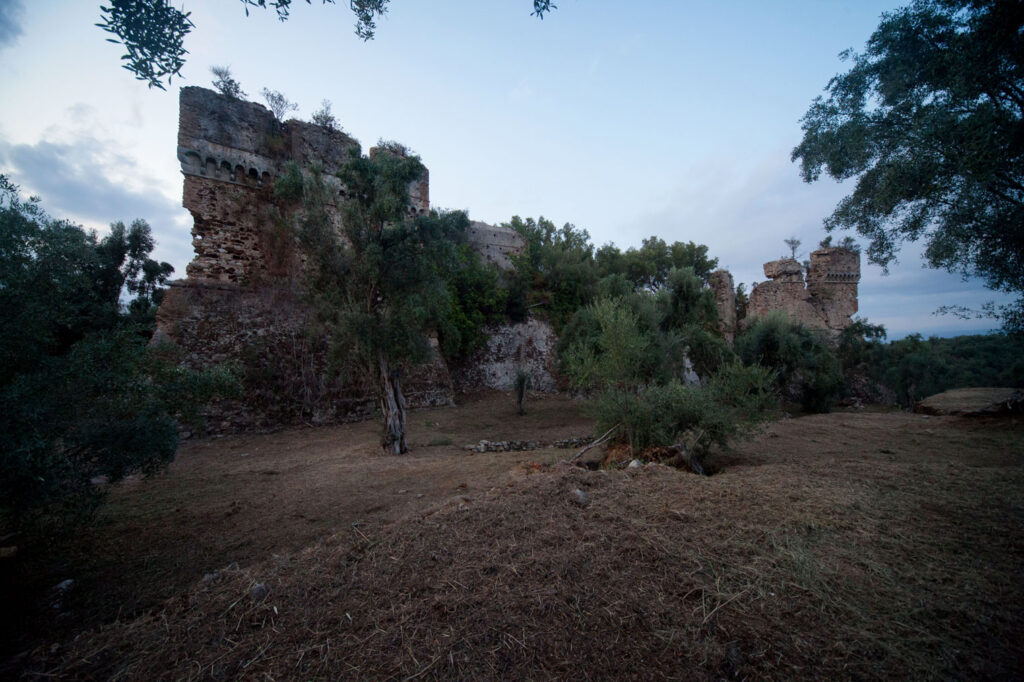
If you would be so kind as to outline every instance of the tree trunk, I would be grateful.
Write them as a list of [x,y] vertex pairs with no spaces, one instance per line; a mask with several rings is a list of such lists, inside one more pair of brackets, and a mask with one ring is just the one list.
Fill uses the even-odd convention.
[[406,404],[402,390],[399,370],[391,368],[388,361],[384,356],[379,355],[379,381],[381,408],[384,421],[384,431],[382,445],[385,451],[392,454],[403,454],[408,451],[406,440]]

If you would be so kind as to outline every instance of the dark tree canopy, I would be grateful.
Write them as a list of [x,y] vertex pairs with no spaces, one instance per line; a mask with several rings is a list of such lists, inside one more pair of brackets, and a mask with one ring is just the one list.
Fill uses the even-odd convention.
[[[885,15],[862,53],[844,52],[853,68],[829,81],[826,97],[816,99],[803,119],[804,140],[793,150],[792,160],[800,160],[803,180],[813,183],[824,172],[838,180],[856,178],[855,188],[825,221],[826,230],[853,229],[868,239],[867,253],[870,261],[885,266],[894,261],[901,242],[923,240],[930,266],[983,277],[990,289],[1024,293],[1024,3],[1019,0],[918,0],[906,8]],[[1015,307],[1003,309],[1004,321],[1019,315],[1024,298]]]
[[230,390],[234,383],[229,373],[221,370],[197,372],[178,367],[167,349],[147,348],[155,309],[173,267],[150,258],[154,243],[149,225],[144,220],[112,224],[110,234],[101,238],[75,224],[47,216],[36,199],[22,200],[19,189],[0,173],[0,527],[6,531],[56,530],[87,519],[102,495],[92,480],[99,475],[114,481],[134,471],[154,472],[171,460],[178,442],[176,418],[194,416],[202,403],[215,392]]
[[[122,57],[124,67],[149,86],[164,89],[163,79],[179,75],[188,52],[184,47],[184,39],[195,26],[190,18],[190,12],[175,8],[169,0],[108,0],[109,4],[101,5],[101,21],[96,25],[114,36],[107,41],[123,44],[128,52]],[[390,0],[350,0],[349,6],[356,18],[355,32],[363,41],[373,39],[376,29],[376,20],[387,12]],[[247,16],[250,8],[273,8],[282,22],[289,18],[293,0],[241,0]],[[543,18],[546,13],[558,7],[550,0],[534,0],[532,15]],[[322,4],[335,4],[335,0],[322,0]],[[306,4],[312,4],[312,0],[305,0]]]

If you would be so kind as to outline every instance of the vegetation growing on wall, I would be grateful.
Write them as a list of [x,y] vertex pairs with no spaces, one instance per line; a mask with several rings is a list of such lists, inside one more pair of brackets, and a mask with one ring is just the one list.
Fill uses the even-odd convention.
[[[409,366],[427,361],[431,353],[427,333],[432,329],[446,329],[449,347],[461,348],[463,330],[468,326],[460,318],[453,322],[449,285],[442,275],[447,265],[456,261],[455,249],[468,221],[463,212],[433,213],[413,218],[408,215],[409,185],[425,172],[420,159],[394,144],[369,157],[354,153],[337,175],[345,187],[340,231],[334,226],[327,211],[329,190],[318,167],[304,177],[302,210],[295,213],[297,233],[311,259],[308,289],[330,338],[330,359],[335,370],[375,386],[384,424],[383,449],[394,454],[406,453],[406,406],[402,380]],[[284,196],[293,193],[297,173],[288,171],[276,189]]]

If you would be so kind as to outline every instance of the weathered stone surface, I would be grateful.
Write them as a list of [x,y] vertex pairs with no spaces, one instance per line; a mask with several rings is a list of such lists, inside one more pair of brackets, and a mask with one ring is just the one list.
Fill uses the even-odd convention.
[[[233,362],[242,367],[244,395],[237,399],[222,400],[212,405],[206,416],[211,433],[275,427],[284,424],[323,424],[364,419],[373,415],[375,407],[374,386],[361,385],[335,377],[328,371],[327,338],[310,332],[311,311],[303,302],[300,294],[283,286],[245,287],[230,284],[185,282],[171,285],[158,312],[158,326],[164,340],[173,342],[183,351],[186,364],[197,368]],[[435,349],[433,361],[413,370],[403,384],[410,407],[450,405],[453,391],[447,368]]]
[[733,341],[736,329],[736,295],[733,277],[728,271],[720,269],[711,273],[709,277],[709,285],[714,293],[719,320],[718,327],[723,336],[729,343]]
[[799,262],[794,259],[782,259],[768,262],[763,265],[763,269],[766,277],[776,281],[799,281],[802,285],[803,281],[803,269]]
[[518,370],[523,369],[531,375],[531,391],[552,392],[557,390],[554,362],[557,339],[550,325],[546,321],[531,319],[520,323],[491,326],[485,329],[488,339],[485,347],[476,352],[463,367],[453,368],[453,381],[458,391],[469,391],[478,389],[513,390]]
[[526,239],[513,229],[502,226],[494,226],[474,220],[468,230],[467,237],[470,244],[484,262],[492,263],[504,270],[511,270],[513,266],[510,256],[521,255],[526,246]]
[[[154,343],[176,343],[184,352],[186,364],[196,367],[235,362],[243,371],[244,396],[214,404],[207,412],[209,431],[218,432],[301,423],[324,423],[361,419],[374,414],[374,388],[334,378],[327,364],[327,339],[311,331],[312,312],[298,292],[306,258],[273,199],[272,184],[287,162],[322,168],[324,180],[340,196],[344,189],[333,173],[361,148],[356,141],[342,133],[301,121],[279,122],[261,105],[232,99],[202,88],[190,87],[181,89],[178,152],[184,177],[183,204],[193,215],[194,260],[186,267],[187,279],[173,283],[158,312]],[[433,339],[433,361],[411,371],[402,384],[410,407],[452,404],[452,381]],[[411,186],[410,212],[421,214],[429,211],[429,181],[426,175]],[[340,210],[328,203],[328,216],[340,228]]]
[[777,310],[785,313],[790,319],[811,328],[834,335],[849,325],[858,308],[857,288],[860,277],[860,253],[836,247],[817,250],[810,254],[810,264],[805,281],[802,266],[792,258],[769,262],[764,265],[765,274],[772,280],[754,286],[751,292],[747,310],[747,322]]

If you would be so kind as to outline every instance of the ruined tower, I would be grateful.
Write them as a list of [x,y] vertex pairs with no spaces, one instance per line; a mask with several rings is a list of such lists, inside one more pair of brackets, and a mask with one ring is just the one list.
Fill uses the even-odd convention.
[[781,311],[794,322],[834,335],[850,324],[852,316],[858,311],[858,284],[860,277],[860,252],[836,247],[818,249],[811,253],[806,279],[803,266],[794,259],[782,259],[765,263],[764,272],[770,281],[757,284],[751,289],[747,313],[747,321],[775,311]]
[[[232,362],[243,370],[244,397],[215,404],[209,416],[211,431],[305,423],[320,423],[362,418],[373,412],[373,388],[339,380],[328,371],[326,338],[311,332],[313,314],[302,292],[301,277],[305,258],[273,195],[273,183],[290,161],[306,169],[320,167],[323,181],[340,200],[343,188],[334,174],[361,146],[343,132],[296,120],[280,122],[264,107],[196,87],[185,87],[180,92],[177,154],[183,175],[183,203],[194,219],[192,234],[195,253],[184,280],[173,281],[158,312],[154,341],[178,345],[186,362],[199,367]],[[435,348],[434,359],[405,380],[406,398],[411,407],[452,403],[453,391],[447,367]],[[410,186],[410,213],[423,214],[429,212],[429,181],[426,174]],[[327,204],[328,217],[340,227],[341,215],[338,204]]]

